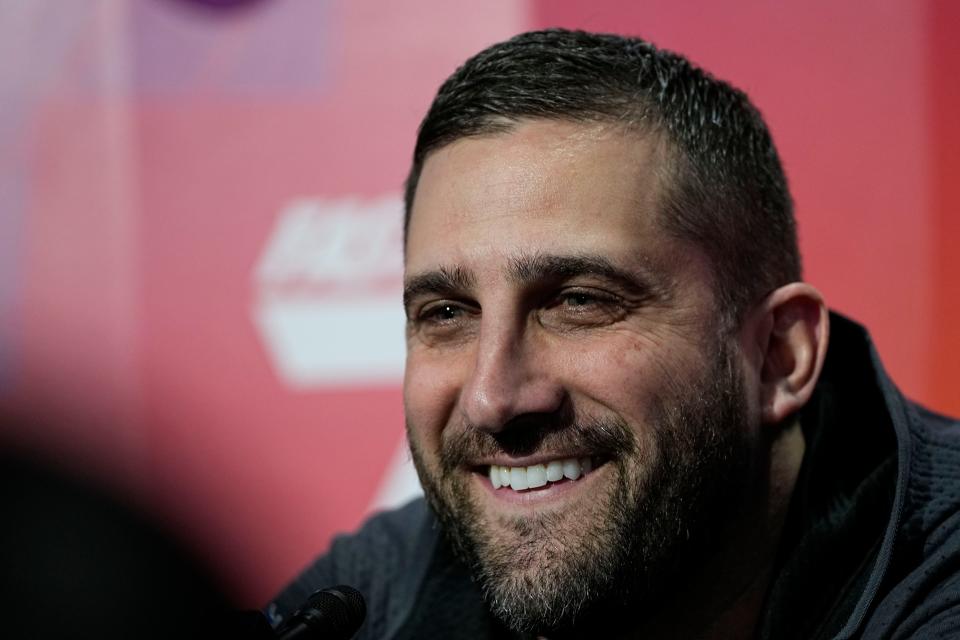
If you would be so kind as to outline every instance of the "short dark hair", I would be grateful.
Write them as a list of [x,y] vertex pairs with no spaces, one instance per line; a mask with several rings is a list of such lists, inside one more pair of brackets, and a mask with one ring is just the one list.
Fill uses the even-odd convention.
[[512,124],[525,119],[548,119],[578,122],[622,122],[648,133],[665,135],[671,152],[660,207],[660,223],[667,232],[703,247],[712,262],[717,282],[720,311],[736,325],[745,310],[776,287],[800,279],[801,271],[792,202],[778,155],[762,117],[743,92],[716,79],[680,55],[660,49],[638,38],[555,29],[523,33],[484,50],[463,64],[442,84],[419,129],[412,165],[405,187],[405,231],[409,224],[420,174],[428,154],[461,138],[510,130]]

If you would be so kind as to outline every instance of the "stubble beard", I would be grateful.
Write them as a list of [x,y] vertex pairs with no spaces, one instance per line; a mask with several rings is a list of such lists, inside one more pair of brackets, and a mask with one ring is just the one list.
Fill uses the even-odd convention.
[[[736,516],[752,471],[741,371],[726,347],[718,345],[712,365],[699,380],[673,385],[673,396],[653,401],[646,445],[623,420],[574,416],[561,424],[516,426],[522,442],[513,442],[469,427],[443,439],[438,473],[431,471],[408,425],[412,454],[427,498],[457,556],[469,567],[493,615],[519,634],[578,635],[577,629],[616,635],[663,604],[716,547],[723,524]],[[520,517],[484,513],[471,494],[462,461],[518,446],[533,450],[548,443],[580,443],[582,449],[610,454],[607,489],[574,512],[546,511]]]

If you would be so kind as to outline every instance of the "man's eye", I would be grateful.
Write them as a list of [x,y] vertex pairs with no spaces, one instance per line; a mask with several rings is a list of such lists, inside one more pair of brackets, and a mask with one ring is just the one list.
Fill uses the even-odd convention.
[[451,340],[463,338],[470,334],[475,324],[474,319],[478,317],[477,310],[466,304],[455,301],[435,301],[427,304],[417,310],[412,318],[409,326],[412,331],[428,342],[432,343],[440,341],[447,342]]
[[573,293],[565,295],[561,299],[562,303],[569,307],[581,307],[593,304],[597,304],[602,302],[592,295],[584,293]]
[[616,303],[616,298],[610,295],[598,291],[586,290],[574,290],[570,291],[564,291],[557,295],[553,304],[547,306],[562,307],[575,310],[584,310],[594,307],[602,307],[612,305]]
[[411,318],[411,323],[419,332],[440,333],[444,334],[457,331],[465,324],[475,317],[477,312],[471,305],[454,300],[438,300],[434,302],[428,302],[418,309],[414,309],[414,314]]
[[611,324],[623,318],[626,309],[618,297],[601,291],[576,289],[559,292],[546,306],[541,313],[542,322],[547,325],[576,328]]
[[463,309],[458,305],[450,303],[442,303],[425,307],[419,316],[419,320],[430,322],[447,322],[455,320],[462,315]]

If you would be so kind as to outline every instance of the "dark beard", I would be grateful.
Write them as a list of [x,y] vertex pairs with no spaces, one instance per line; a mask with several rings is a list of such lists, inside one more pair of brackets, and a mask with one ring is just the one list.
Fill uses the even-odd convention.
[[[526,417],[525,423],[493,435],[470,427],[443,436],[439,473],[431,472],[411,436],[411,450],[427,498],[457,554],[481,586],[490,611],[506,625],[520,634],[576,635],[576,629],[607,636],[617,635],[676,594],[679,580],[688,580],[719,542],[723,524],[737,517],[753,467],[741,371],[727,349],[721,345],[704,376],[673,385],[670,397],[658,398],[650,409],[653,446],[641,447],[631,427],[619,420],[569,416]],[[483,514],[471,498],[462,465],[466,461],[501,452],[517,455],[539,450],[572,450],[590,451],[610,460],[614,473],[612,487],[593,501],[586,515],[580,513],[580,526],[589,523],[589,530],[574,535],[565,528],[568,513],[552,512],[509,518]]]

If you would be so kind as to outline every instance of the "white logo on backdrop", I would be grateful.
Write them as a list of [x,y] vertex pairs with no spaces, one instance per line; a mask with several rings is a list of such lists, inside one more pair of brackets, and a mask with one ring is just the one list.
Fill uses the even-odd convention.
[[277,375],[291,387],[298,390],[401,382],[404,363],[404,318],[401,299],[402,265],[402,204],[399,195],[370,200],[347,198],[334,200],[304,199],[293,201],[283,208],[254,272],[255,298],[253,316]]
[[[284,207],[254,271],[255,298],[252,314],[277,375],[291,388],[301,390],[386,383],[401,384],[405,355],[402,301],[402,202],[399,196],[389,196],[374,200],[349,199],[304,199],[293,201]],[[404,438],[389,462],[369,509],[373,511],[396,507],[423,493]]]

